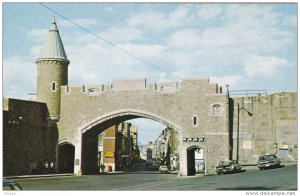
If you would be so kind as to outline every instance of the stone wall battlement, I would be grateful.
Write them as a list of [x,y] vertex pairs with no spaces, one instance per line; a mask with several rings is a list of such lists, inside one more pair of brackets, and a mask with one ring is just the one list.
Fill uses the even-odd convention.
[[205,89],[204,93],[209,94],[222,94],[222,87],[220,87],[215,83],[210,83],[208,78],[200,78],[195,79],[184,79],[181,83],[176,81],[170,81],[160,82],[152,84],[147,83],[147,79],[125,80],[117,80],[110,84],[94,84],[69,86],[62,86],[62,93],[67,94],[72,94],[72,92],[81,92],[82,94],[86,94],[92,96],[96,96],[105,93],[115,91],[113,92],[122,91],[141,91],[145,90],[152,91],[158,93],[175,93],[183,89],[191,89],[195,91],[201,90]]

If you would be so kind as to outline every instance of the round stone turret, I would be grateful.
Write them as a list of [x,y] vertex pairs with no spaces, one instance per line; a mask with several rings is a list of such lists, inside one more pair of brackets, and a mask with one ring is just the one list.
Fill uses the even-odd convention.
[[61,86],[68,84],[68,66],[70,62],[67,58],[61,38],[56,24],[55,19],[51,24],[49,30],[46,41],[42,49],[41,53],[39,57],[36,61],[37,65],[37,101],[43,102],[47,103],[49,111],[49,115],[52,120],[59,120],[60,112],[61,90]]

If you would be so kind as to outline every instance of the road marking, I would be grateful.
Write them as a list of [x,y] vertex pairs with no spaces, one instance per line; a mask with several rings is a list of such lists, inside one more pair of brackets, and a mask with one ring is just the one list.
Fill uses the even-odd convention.
[[142,189],[151,187],[160,185],[172,182],[173,181],[178,179],[175,179],[171,180],[163,181],[162,183],[158,183],[148,186],[146,186],[136,189],[133,190],[141,190]]
[[[144,188],[152,187],[154,186],[163,184],[168,183],[172,181],[177,180],[178,179],[174,179],[170,180],[165,180],[156,182],[152,182],[136,185],[134,185],[122,187],[115,189],[112,190],[121,190],[125,189],[126,190],[127,188],[127,191],[129,187],[130,189],[128,190],[140,190]],[[141,188],[136,188],[139,187]],[[140,187],[141,186],[143,187]]]

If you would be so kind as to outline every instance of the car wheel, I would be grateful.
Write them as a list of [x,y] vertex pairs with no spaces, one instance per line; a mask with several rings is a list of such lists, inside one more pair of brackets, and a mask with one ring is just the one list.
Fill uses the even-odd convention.
[[15,185],[15,190],[22,190],[22,188],[17,182]]

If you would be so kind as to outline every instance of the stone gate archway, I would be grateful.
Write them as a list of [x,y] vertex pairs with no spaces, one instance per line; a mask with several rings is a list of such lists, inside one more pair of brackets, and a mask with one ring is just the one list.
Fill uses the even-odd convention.
[[74,173],[74,164],[75,150],[75,146],[72,144],[68,142],[64,142],[60,144],[58,144],[58,150],[57,155],[58,155],[57,159],[57,163],[58,173]]
[[[205,148],[201,146],[197,145],[194,145],[188,148],[187,149],[187,174],[188,176],[192,176],[196,174],[196,167],[197,165],[201,165],[204,167],[204,171],[205,175],[206,173],[205,161],[206,159],[205,154],[206,156]],[[200,159],[196,157],[196,153],[194,153],[198,150],[202,150],[203,155],[202,155],[201,159],[203,160],[198,160]]]
[[182,129],[178,125],[173,122],[171,122],[158,115],[144,111],[137,110],[133,109],[123,109],[125,110],[116,111],[102,116],[97,118],[78,129],[78,133],[79,141],[82,141],[75,144],[77,149],[75,157],[75,161],[76,163],[74,169],[74,173],[89,174],[93,174],[97,173],[97,160],[98,162],[97,154],[98,156],[97,147],[98,143],[97,136],[99,134],[108,128],[114,125],[121,123],[121,122],[137,118],[145,118],[153,120],[161,123],[171,128],[175,131],[180,135],[180,130]]
[[[207,153],[207,171],[212,173],[219,159],[229,159],[229,135],[228,106],[228,97],[220,92],[217,84],[212,83],[206,78],[198,79],[186,79],[179,83],[176,82],[148,84],[146,80],[133,80],[119,81],[115,82],[110,85],[97,85],[61,86],[61,99],[60,118],[58,123],[59,135],[59,141],[64,140],[71,142],[75,145],[75,160],[74,173],[81,174],[83,168],[92,172],[94,165],[86,165],[82,161],[82,157],[87,152],[93,155],[93,151],[86,150],[82,145],[94,145],[95,141],[92,139],[96,133],[118,123],[135,118],[147,118],[159,122],[176,130],[179,134],[180,171],[181,175],[187,175],[187,148],[193,145],[200,145],[205,142]],[[165,88],[165,86],[171,86],[172,88]]]

